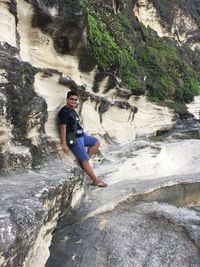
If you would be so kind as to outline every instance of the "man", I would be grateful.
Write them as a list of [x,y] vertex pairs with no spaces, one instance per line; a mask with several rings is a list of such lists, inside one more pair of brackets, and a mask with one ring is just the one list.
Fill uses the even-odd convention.
[[[86,173],[93,181],[93,185],[102,187],[106,187],[108,185],[104,181],[98,178],[95,174],[89,162],[89,158],[99,149],[100,143],[98,139],[92,136],[85,134],[82,128],[79,123],[80,120],[75,110],[78,103],[78,94],[70,90],[67,95],[66,104],[59,112],[58,116],[59,120],[60,130],[60,135],[62,150],[66,153],[71,150],[79,161],[82,168]],[[67,145],[67,135],[74,133],[76,141],[75,145],[68,143]],[[85,148],[85,147],[88,147],[88,153]]]

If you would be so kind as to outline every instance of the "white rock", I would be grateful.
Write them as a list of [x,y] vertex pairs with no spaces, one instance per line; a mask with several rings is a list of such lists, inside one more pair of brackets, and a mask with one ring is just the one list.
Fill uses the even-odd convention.
[[189,104],[187,104],[188,111],[195,116],[196,119],[200,119],[200,96],[195,96],[194,99],[194,101]]
[[9,9],[7,4],[6,2],[8,1],[0,1],[0,33],[1,31],[0,38],[0,42],[6,42],[12,46],[16,47],[16,28],[15,24],[16,24],[14,15],[9,12]]

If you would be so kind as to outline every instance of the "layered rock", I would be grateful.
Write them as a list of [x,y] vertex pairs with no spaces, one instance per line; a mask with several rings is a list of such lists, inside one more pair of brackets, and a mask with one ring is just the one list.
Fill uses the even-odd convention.
[[200,202],[199,195],[200,177],[199,154],[200,140],[190,140],[181,142],[171,142],[167,144],[160,142],[156,144],[142,141],[138,141],[128,145],[113,147],[112,151],[106,151],[106,161],[98,167],[98,173],[109,183],[109,187],[103,190],[97,188],[93,189],[89,188],[78,211],[75,211],[71,217],[66,217],[59,223],[50,248],[51,253],[46,266],[51,267],[58,265],[62,267],[79,265],[84,267],[93,265],[98,266],[141,266],[147,264],[151,266],[165,266],[174,265],[178,267],[198,266],[200,262],[199,252],[199,227],[200,217],[199,208]]
[[60,161],[50,160],[46,166],[37,171],[31,171],[24,173],[12,173],[5,175],[1,175],[1,194],[0,237],[0,266],[18,266],[34,267],[44,266],[49,256],[49,246],[51,242],[52,233],[56,226],[60,215],[75,207],[80,200],[83,194],[83,190],[82,173],[76,167],[68,165],[68,167],[64,166]]
[[[105,149],[107,144],[132,142],[136,136],[155,134],[157,130],[167,130],[173,126],[175,118],[172,110],[150,103],[145,96],[137,97],[133,96],[130,88],[126,88],[114,74],[103,72],[97,65],[87,49],[87,32],[86,17],[83,9],[78,9],[69,15],[63,1],[22,1],[0,1],[0,26],[1,31],[0,44],[0,168],[4,170],[29,169],[40,166],[39,163],[49,162],[46,167],[36,170],[18,173],[2,174],[0,181],[2,210],[0,225],[0,263],[2,267],[16,266],[37,267],[44,266],[49,254],[49,246],[51,242],[52,233],[60,216],[75,207],[83,193],[82,173],[69,164],[70,156],[65,157],[61,151],[56,118],[58,111],[65,103],[66,93],[70,90],[76,90],[81,95],[78,110],[83,125],[86,131],[99,137]],[[126,178],[133,172],[133,161],[127,160],[127,164],[121,165],[123,172],[129,166],[129,174]],[[122,1],[112,1],[112,8],[116,14],[122,5]],[[47,153],[67,161],[67,170],[63,162],[47,158]],[[113,165],[108,162],[106,174],[109,170],[114,174]],[[130,157],[134,156],[134,152],[129,156],[127,150],[125,154],[120,152],[120,158],[124,155]],[[178,37],[181,42],[186,42],[180,31]],[[100,227],[104,227],[108,221],[99,221]],[[123,174],[117,171],[116,176],[120,180]],[[134,191],[127,181],[126,187]],[[195,259],[197,250],[191,252]],[[108,203],[112,210],[113,205],[112,201]],[[126,191],[122,199],[127,199]],[[139,172],[140,165],[135,161]],[[109,191],[107,198],[111,197]],[[191,251],[193,247],[187,250]]]
[[[60,223],[51,246],[51,256],[48,261],[46,266],[51,267],[58,265],[62,267],[67,266],[75,266],[80,265],[84,267],[93,265],[100,266],[140,266],[145,265],[148,260],[148,266],[161,266],[175,265],[178,267],[185,266],[191,266],[196,267],[200,264],[199,252],[199,226],[200,217],[198,205],[200,204],[198,195],[199,185],[199,174],[182,177],[178,176],[165,178],[159,181],[135,181],[119,182],[107,190],[99,192],[99,189],[87,192],[91,200],[89,203],[88,198],[82,203],[82,208],[71,217]],[[191,182],[196,180],[196,183]]]
[[9,2],[11,1],[1,1],[0,4],[0,17],[1,33],[0,40],[1,42],[5,42],[14,47],[18,46],[17,45],[16,30],[16,22],[14,14],[9,10]]
[[[45,101],[33,92],[33,86],[34,76],[37,70],[27,63],[18,60],[14,55],[16,55],[16,50],[5,44],[1,47],[1,69],[5,70],[4,76],[4,80],[1,84],[0,90],[3,101],[3,110],[1,124],[1,128],[8,128],[7,134],[9,135],[9,139],[7,139],[7,146],[4,150],[3,160],[4,162],[2,167],[7,168],[19,168],[16,166],[27,167],[32,166],[34,159],[34,149],[38,150],[28,138],[29,132],[35,129],[36,134],[36,138],[38,137],[40,145],[40,151],[42,151],[44,145],[43,138],[44,133],[43,128],[47,117]],[[23,162],[23,158],[27,160]],[[4,146],[3,142],[1,146]]]
[[[94,61],[89,54],[85,37],[87,32],[85,16],[83,12],[79,14],[74,14],[72,18],[59,15],[59,9],[55,4],[54,9],[45,9],[45,5],[20,0],[16,3],[5,2],[1,3],[3,14],[8,14],[12,22],[9,26],[13,34],[6,37],[8,30],[8,24],[5,19],[1,26],[4,33],[1,48],[1,89],[2,97],[7,104],[4,115],[9,123],[2,122],[2,126],[10,130],[10,136],[6,151],[3,142],[2,167],[13,169],[21,167],[31,167],[40,155],[47,152],[56,154],[60,148],[56,117],[59,109],[64,105],[67,91],[72,89],[80,92],[81,97],[79,111],[85,130],[89,133],[94,134],[108,141],[125,142],[133,140],[142,133],[149,134],[163,128],[170,128],[174,123],[171,111],[166,108],[162,108],[155,105],[147,104],[149,108],[148,113],[154,114],[152,118],[154,122],[148,126],[151,119],[142,112],[143,98],[134,100],[129,92],[124,95],[121,83],[114,75],[99,71]],[[141,107],[137,122],[134,118],[137,110],[136,106]],[[164,121],[163,126],[155,122]]]
[[187,104],[188,110],[191,114],[193,114],[195,118],[199,120],[200,118],[200,107],[199,109],[200,105],[200,96],[197,96],[195,97],[193,102],[189,104]]
[[196,31],[198,31],[199,26],[195,20],[191,17],[189,13],[187,13],[175,4],[174,8],[175,12],[174,18],[170,25],[165,23],[163,23],[163,19],[160,15],[153,1],[149,0],[140,0],[136,2],[133,10],[134,14],[139,20],[141,22],[147,27],[148,26],[155,30],[160,37],[166,36],[172,38],[176,40],[181,44],[187,43],[192,49],[200,48],[200,43],[199,45],[198,37],[196,41],[194,37]]

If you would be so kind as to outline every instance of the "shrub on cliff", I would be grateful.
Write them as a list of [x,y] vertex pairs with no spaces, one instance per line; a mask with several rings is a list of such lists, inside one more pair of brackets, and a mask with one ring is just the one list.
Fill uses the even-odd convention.
[[[113,11],[111,1],[109,3],[104,1],[100,2],[96,0],[80,0],[88,14],[88,35],[89,47],[98,64],[104,71],[108,71],[118,75],[130,88],[135,95],[143,94],[145,90],[149,93],[147,94],[152,101],[162,101],[167,99],[171,99],[177,102],[188,102],[192,101],[194,96],[200,93],[200,89],[199,82],[200,78],[199,74],[199,63],[195,65],[191,59],[194,53],[186,47],[180,48],[175,41],[165,38],[161,38],[151,29],[139,23],[135,18],[132,12],[129,11],[133,9],[134,2],[126,1],[126,5],[115,15]],[[165,13],[168,18],[172,20],[173,12],[170,12],[173,8],[172,2],[163,0],[159,2],[155,1],[160,13]],[[196,61],[200,63],[200,58],[196,56]],[[167,15],[169,13],[171,17]]]

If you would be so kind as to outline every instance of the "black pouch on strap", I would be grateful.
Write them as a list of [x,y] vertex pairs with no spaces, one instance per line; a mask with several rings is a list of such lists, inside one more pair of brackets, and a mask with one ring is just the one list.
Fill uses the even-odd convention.
[[76,119],[74,127],[74,131],[70,132],[72,131],[67,131],[66,136],[66,141],[69,146],[75,146],[76,144],[76,137],[77,125],[78,123]]
[[70,146],[74,146],[76,143],[76,136],[74,132],[67,132],[66,139],[67,144]]

